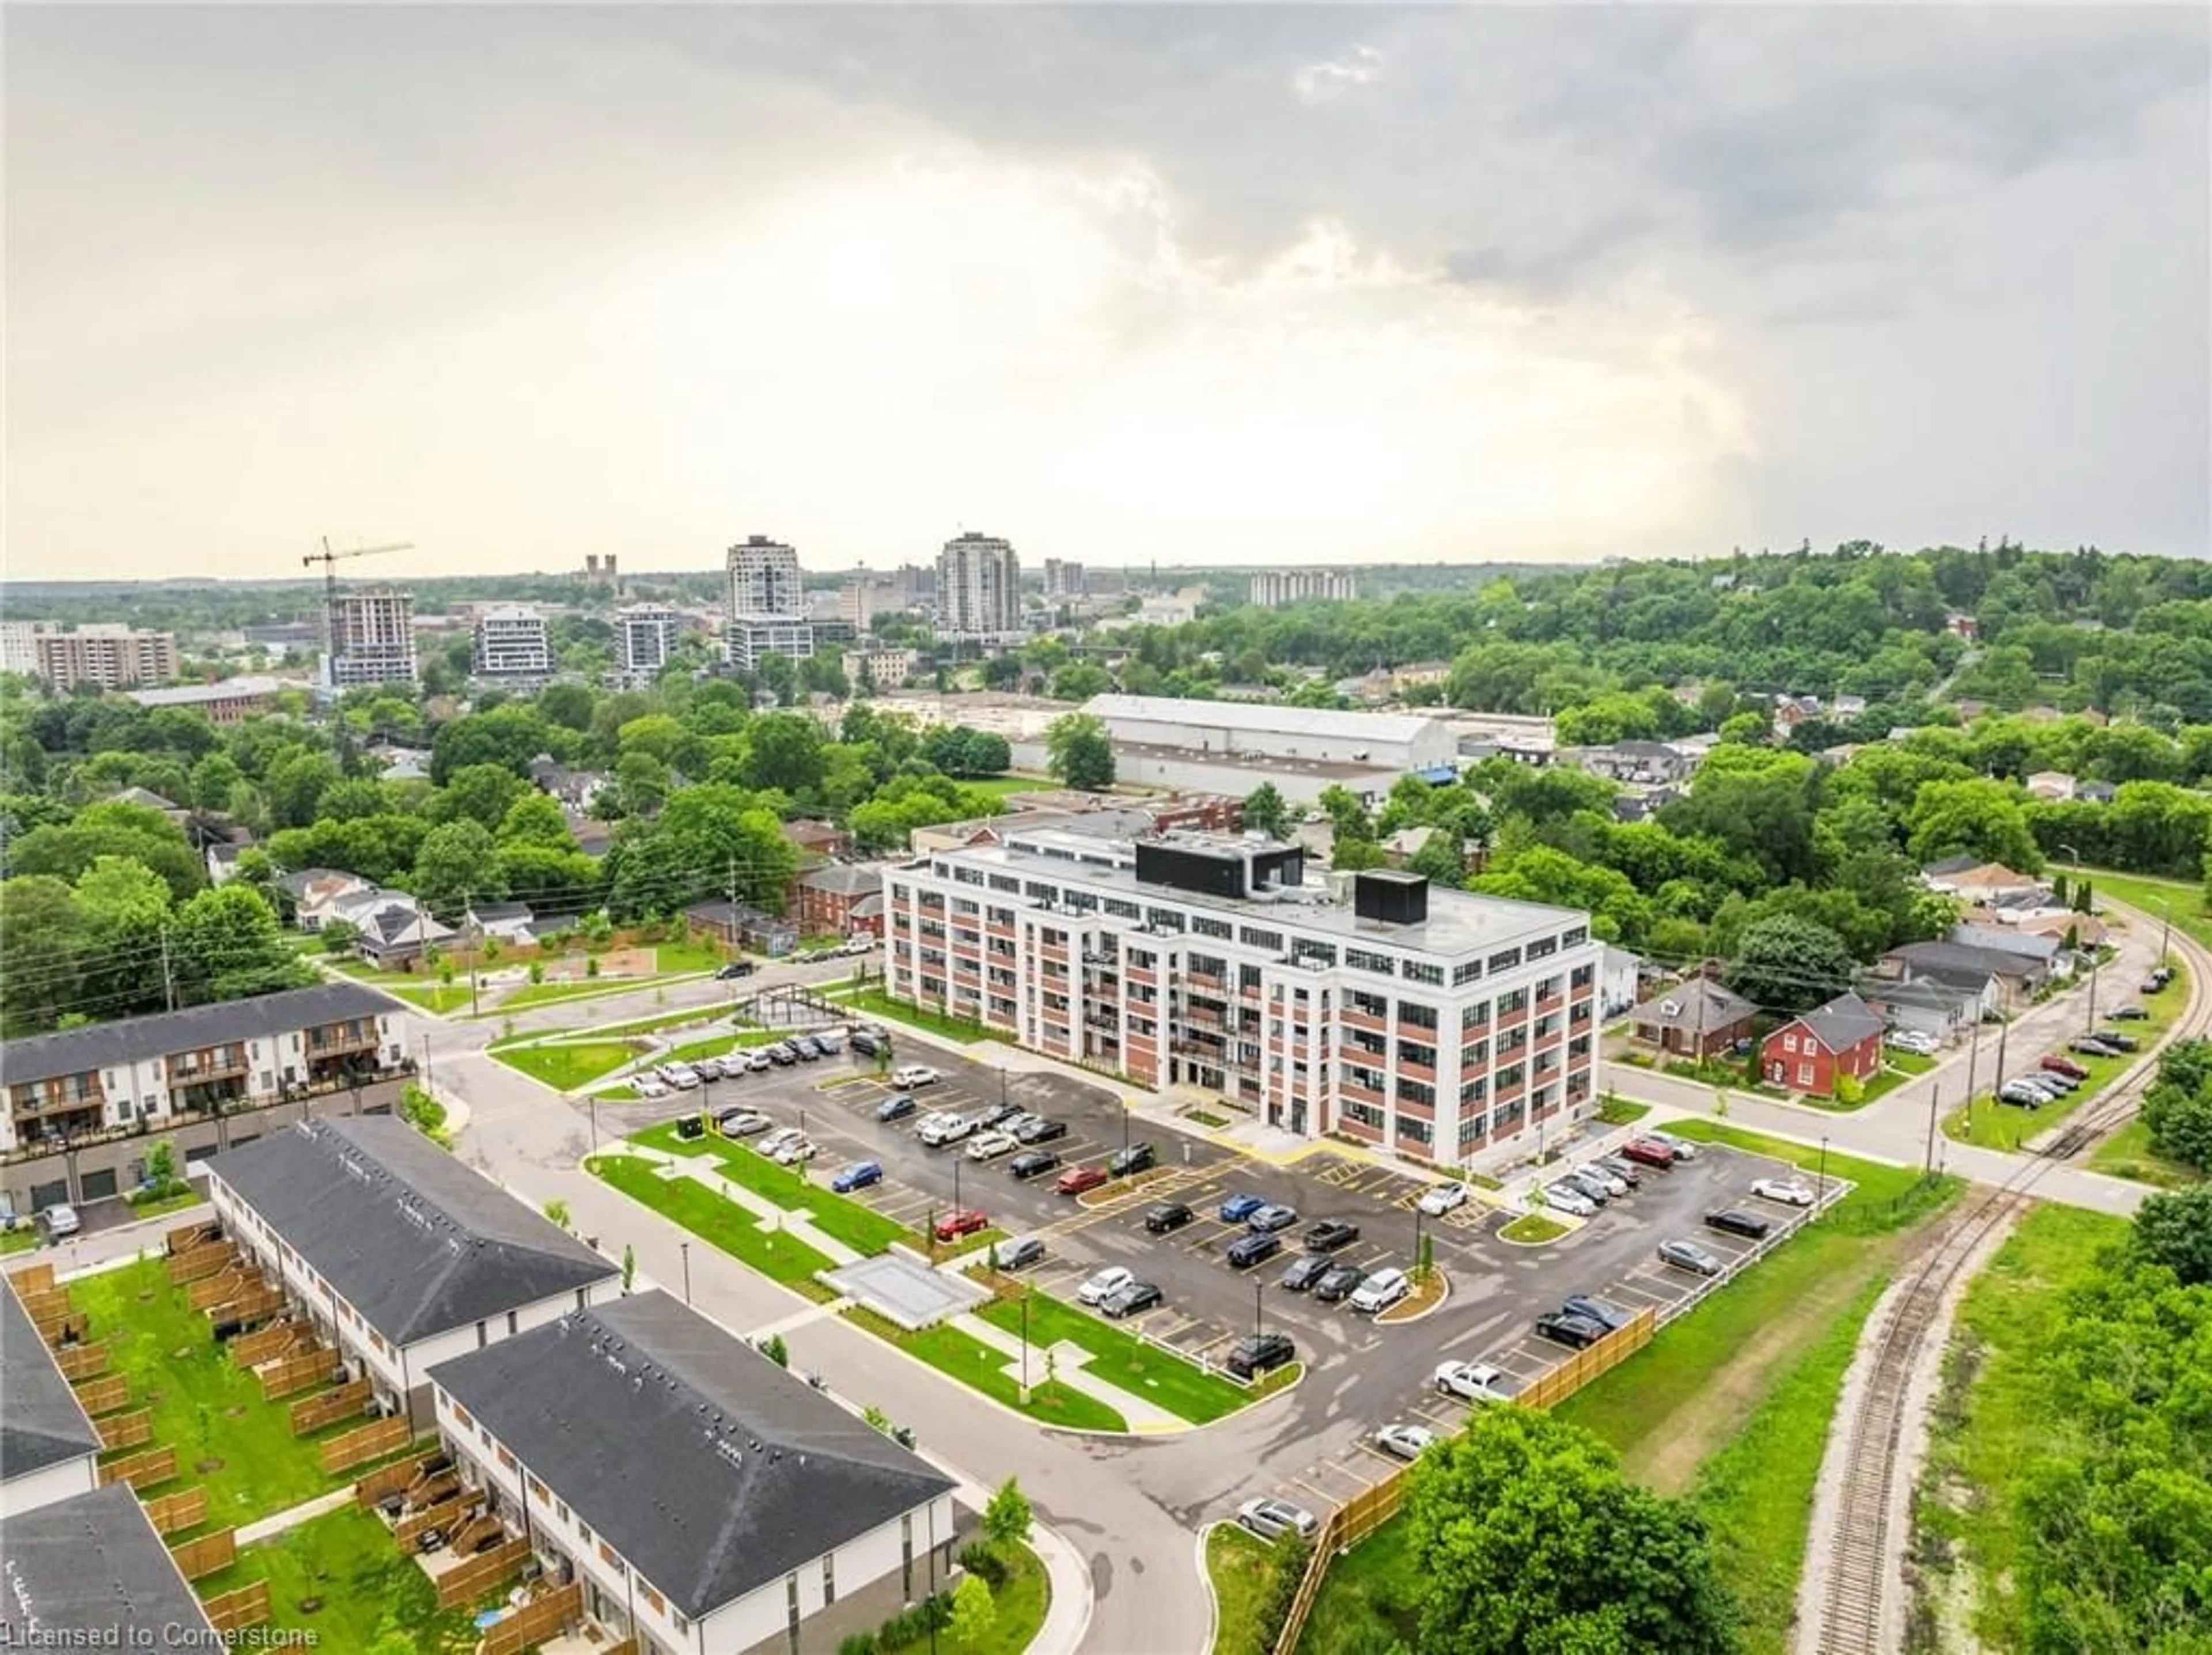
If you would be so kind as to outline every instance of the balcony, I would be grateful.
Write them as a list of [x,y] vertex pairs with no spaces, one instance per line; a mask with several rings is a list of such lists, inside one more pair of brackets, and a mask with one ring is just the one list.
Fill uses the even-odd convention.
[[1346,1026],[1362,1029],[1380,1034],[1388,1032],[1388,1026],[1382,1018],[1350,1008],[1345,1008],[1339,1013],[1340,1021]]
[[306,1048],[310,1055],[328,1055],[349,1051],[374,1050],[380,1044],[380,1036],[372,1021],[356,1030],[342,1024],[320,1026],[308,1031]]
[[80,1094],[59,1092],[35,1092],[27,1087],[17,1089],[18,1094],[11,1098],[11,1111],[17,1118],[46,1117],[61,1111],[89,1110],[96,1116],[104,1111],[106,1102],[104,1092],[96,1088]]
[[1437,1079],[1437,1073],[1434,1068],[1401,1060],[1398,1066],[1398,1074],[1404,1078],[1433,1084]]
[[198,1084],[251,1074],[251,1063],[243,1051],[230,1056],[217,1052],[196,1053],[183,1056],[173,1056],[167,1060],[166,1070],[173,1084]]

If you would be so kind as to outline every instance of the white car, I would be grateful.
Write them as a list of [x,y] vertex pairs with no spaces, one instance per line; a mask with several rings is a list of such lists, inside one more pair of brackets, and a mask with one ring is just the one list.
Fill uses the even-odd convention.
[[943,1147],[963,1140],[975,1130],[975,1123],[970,1117],[955,1112],[932,1116],[919,1129],[916,1135],[921,1142],[929,1147]]
[[1923,1056],[1934,1056],[1938,1047],[1933,1036],[1920,1031],[1905,1030],[1894,1032],[1888,1037],[1888,1044],[1898,1050]]
[[936,1083],[943,1078],[939,1071],[928,1066],[911,1064],[900,1067],[894,1071],[891,1077],[891,1084],[899,1089],[910,1090]]
[[66,1203],[57,1203],[46,1208],[40,1216],[49,1240],[56,1241],[76,1234],[81,1227],[80,1219],[71,1206]]
[[1673,1151],[1676,1160],[1685,1163],[1695,1162],[1698,1158],[1698,1147],[1695,1142],[1663,1130],[1653,1129],[1643,1135],[1647,1138],[1664,1145]]
[[1762,1178],[1752,1184],[1752,1194],[1763,1199],[1795,1207],[1811,1207],[1815,1200],[1815,1190],[1800,1180]]
[[1507,1374],[1494,1366],[1468,1361],[1449,1361],[1438,1366],[1434,1373],[1434,1386],[1441,1393],[1477,1402],[1500,1402],[1510,1400]]
[[1462,1183],[1453,1182],[1437,1186],[1421,1196],[1417,1203],[1419,1212],[1430,1216],[1441,1216],[1458,1208],[1468,1200],[1471,1193],[1468,1185]]
[[791,1165],[812,1159],[817,1153],[817,1147],[803,1136],[794,1135],[773,1151],[773,1159],[781,1165]]
[[757,1153],[773,1158],[784,1145],[801,1139],[804,1135],[796,1127],[782,1127],[763,1136],[755,1147]]
[[1136,1280],[1135,1274],[1126,1267],[1113,1266],[1102,1269],[1085,1280],[1078,1288],[1077,1296],[1079,1301],[1087,1305],[1096,1305],[1124,1287],[1133,1284]]
[[1437,1433],[1425,1426],[1404,1422],[1395,1422],[1376,1431],[1375,1439],[1376,1446],[1395,1457],[1410,1461],[1417,1458],[1437,1441]]
[[656,1098],[668,1096],[669,1087],[657,1077],[648,1075],[637,1078],[633,1083],[634,1089],[640,1097]]
[[1012,1152],[1017,1146],[1017,1141],[1007,1133],[999,1130],[991,1130],[978,1135],[970,1141],[965,1153],[969,1160],[981,1162],[990,1160]]
[[1565,1183],[1555,1183],[1544,1187],[1541,1191],[1546,1205],[1571,1216],[1588,1218],[1594,1215],[1597,1210],[1596,1204],[1586,1195]]
[[1239,1524],[1262,1540],[1272,1542],[1285,1532],[1294,1530],[1303,1537],[1310,1539],[1318,1532],[1319,1520],[1311,1512],[1288,1501],[1277,1499],[1253,1499],[1246,1502],[1237,1509],[1237,1520]]
[[1386,1309],[1403,1299],[1410,1291],[1410,1282],[1403,1271],[1396,1269],[1385,1269],[1371,1275],[1351,1294],[1348,1303],[1351,1310],[1358,1313],[1373,1314]]

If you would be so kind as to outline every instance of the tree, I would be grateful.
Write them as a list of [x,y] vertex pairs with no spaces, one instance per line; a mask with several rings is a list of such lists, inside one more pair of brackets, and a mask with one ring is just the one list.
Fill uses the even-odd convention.
[[10,1037],[51,1029],[61,1015],[79,1003],[82,964],[80,952],[83,922],[74,891],[67,881],[50,875],[25,874],[0,882],[0,934],[6,940],[0,951],[0,1028]]
[[1662,1499],[1623,1477],[1613,1451],[1592,1433],[1537,1410],[1512,1408],[1479,1411],[1461,1436],[1430,1451],[1414,1463],[1406,1504],[1407,1537],[1420,1585],[1419,1647],[1467,1655],[1610,1655],[1610,1652],[1666,1651],[1671,1655],[1724,1655],[1740,1647],[1733,1607],[1715,1571],[1703,1526],[1687,1506]]
[[172,909],[169,886],[143,863],[126,858],[102,855],[76,881],[75,896],[85,927],[81,955],[85,998],[102,1014],[112,1015],[161,1006],[163,997],[160,967],[162,934]]
[[1754,922],[1744,930],[1723,976],[1728,986],[1757,1005],[1775,1011],[1794,1012],[1809,1009],[1837,996],[1850,987],[1856,966],[1849,948],[1835,932],[1820,924],[1784,913]]
[[266,900],[251,888],[234,883],[201,891],[176,912],[170,931],[172,966],[180,1004],[203,1003],[300,986],[313,980],[313,974],[283,942],[277,916]]
[[1102,791],[1112,788],[1115,776],[1115,758],[1104,721],[1091,715],[1068,714],[1054,721],[1047,729],[1047,744],[1051,771],[1069,788],[1086,791]]
[[756,789],[777,789],[794,794],[819,785],[827,764],[827,740],[821,723],[808,714],[780,711],[754,719],[748,731],[750,754],[748,781]]
[[1246,828],[1259,831],[1278,838],[1288,837],[1292,827],[1291,812],[1279,789],[1271,782],[1262,782],[1245,798],[1242,818]]
[[634,1286],[636,1267],[635,1250],[632,1244],[625,1244],[621,1262],[621,1278],[623,1293],[627,1294],[632,1291]]
[[1463,885],[1466,876],[1466,864],[1456,834],[1441,829],[1432,830],[1430,837],[1406,863],[1408,871],[1424,875],[1437,886],[1455,889]]
[[2030,830],[2021,794],[2010,784],[1978,777],[1966,780],[1929,782],[1922,785],[1905,814],[1911,856],[1923,864],[1960,853],[2031,873],[2043,867],[2043,856]]
[[982,1530],[990,1544],[1002,1549],[1027,1542],[1032,1527],[1033,1512],[1031,1502],[1020,1489],[1017,1479],[1010,1476],[989,1499],[981,1517]]
[[435,826],[423,839],[413,869],[413,889],[423,906],[447,924],[459,921],[471,897],[501,896],[493,838],[486,827],[471,818]]
[[952,1608],[948,1629],[955,1644],[971,1648],[979,1646],[993,1628],[997,1617],[997,1607],[989,1585],[979,1574],[966,1573],[952,1594]]
[[533,791],[526,782],[505,767],[498,764],[473,764],[455,770],[443,788],[433,796],[427,815],[431,821],[441,824],[464,820],[475,821],[489,830],[499,827],[512,806]]
[[2212,1171],[2212,1043],[2199,1038],[2173,1042],[2161,1056],[2154,1080],[2144,1095],[2142,1113],[2154,1153],[2203,1171]]
[[268,771],[264,788],[272,821],[278,826],[304,827],[317,819],[319,802],[325,790],[341,780],[337,766],[325,754],[302,749],[278,763]]
[[2151,1195],[2145,1200],[2136,1218],[2131,1244],[2142,1257],[2172,1270],[2184,1287],[2201,1287],[2212,1283],[2212,1186],[2202,1185],[2180,1190]]
[[532,790],[513,800],[497,823],[494,834],[501,847],[529,846],[559,851],[574,851],[577,844],[559,803],[548,794]]
[[763,1340],[759,1347],[760,1354],[780,1367],[788,1368],[789,1360],[787,1347],[780,1335],[771,1334]]

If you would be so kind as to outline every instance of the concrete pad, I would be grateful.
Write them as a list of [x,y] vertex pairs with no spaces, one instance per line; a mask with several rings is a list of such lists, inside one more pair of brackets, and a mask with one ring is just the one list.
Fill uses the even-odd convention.
[[989,1291],[964,1277],[939,1271],[895,1247],[884,1254],[848,1264],[822,1276],[836,1291],[909,1330],[928,1327],[988,1300]]

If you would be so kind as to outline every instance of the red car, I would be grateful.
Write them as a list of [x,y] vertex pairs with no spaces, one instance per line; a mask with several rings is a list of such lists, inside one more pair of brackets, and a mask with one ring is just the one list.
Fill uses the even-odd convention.
[[1102,1165],[1092,1165],[1070,1170],[1057,1181],[1057,1190],[1063,1195],[1076,1196],[1103,1186],[1110,1181],[1109,1174]]
[[1671,1167],[1675,1157],[1670,1147],[1654,1140],[1638,1139],[1626,1145],[1620,1153],[1625,1159],[1657,1168]]
[[2084,1066],[2062,1056],[2053,1054],[2045,1056],[2040,1059],[2040,1067],[2045,1070],[2076,1080],[2087,1080],[2088,1072]]
[[951,1241],[963,1236],[978,1232],[988,1227],[988,1220],[983,1211],[970,1209],[953,1209],[939,1218],[933,1227],[936,1238],[940,1241]]

